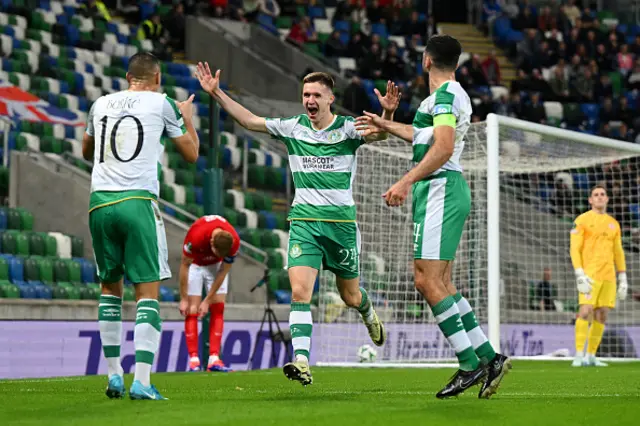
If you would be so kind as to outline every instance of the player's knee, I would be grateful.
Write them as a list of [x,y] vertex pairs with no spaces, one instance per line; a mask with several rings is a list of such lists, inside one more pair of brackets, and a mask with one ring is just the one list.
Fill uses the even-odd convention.
[[310,297],[310,292],[304,287],[306,286],[293,286],[292,284],[292,301],[297,302],[306,303],[310,302],[311,296]]
[[599,322],[604,324],[606,322],[608,315],[608,310],[604,309],[596,309],[594,312],[594,319]]
[[584,320],[588,320],[591,315],[593,311],[593,307],[590,305],[581,305],[578,312],[578,316],[579,318]]
[[187,313],[188,311],[188,315],[197,315],[198,313],[198,306],[194,305],[190,305],[188,308]]

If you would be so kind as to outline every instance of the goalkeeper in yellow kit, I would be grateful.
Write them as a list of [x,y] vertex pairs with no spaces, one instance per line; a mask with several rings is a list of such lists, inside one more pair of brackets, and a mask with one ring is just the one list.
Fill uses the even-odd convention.
[[[622,246],[620,225],[614,218],[606,213],[607,202],[609,201],[605,187],[598,185],[591,189],[589,200],[592,209],[576,218],[570,237],[570,254],[576,278],[579,295],[579,314],[575,324],[576,355],[572,365],[576,367],[587,366],[605,366],[608,365],[596,359],[595,355],[602,339],[605,324],[609,310],[615,307],[616,299],[616,270],[618,280],[617,295],[620,300],[626,299],[628,287],[626,273],[625,257]],[[589,318],[593,314],[593,320],[589,328]],[[584,346],[588,339],[588,343],[585,357]]]

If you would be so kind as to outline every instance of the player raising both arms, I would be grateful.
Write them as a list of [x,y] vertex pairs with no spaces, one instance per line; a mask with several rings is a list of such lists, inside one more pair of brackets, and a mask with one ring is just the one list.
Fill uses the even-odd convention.
[[[200,64],[196,75],[204,89],[241,125],[250,130],[272,134],[287,146],[296,194],[288,218],[291,222],[288,255],[288,269],[292,292],[291,310],[289,319],[295,359],[284,366],[284,373],[289,379],[298,381],[305,385],[312,383],[309,361],[312,331],[312,320],[310,305],[315,280],[321,266],[335,273],[339,292],[346,305],[359,310],[373,343],[379,346],[385,342],[385,331],[373,308],[366,291],[359,287],[360,236],[356,222],[356,210],[352,195],[353,174],[356,170],[356,149],[367,141],[383,139],[387,135],[379,134],[365,138],[356,131],[353,118],[333,114],[330,107],[334,101],[332,77],[325,73],[312,73],[303,78],[302,101],[306,113],[294,117],[266,119],[255,115],[227,96],[219,87],[220,70],[212,75],[207,64]],[[391,119],[399,101],[397,89],[390,81],[384,98],[377,92],[386,118]]]
[[[618,281],[617,295],[620,300],[626,299],[628,289],[624,251],[622,245],[620,225],[614,218],[606,213],[607,202],[609,201],[605,187],[598,185],[592,188],[588,201],[591,206],[591,210],[578,216],[570,233],[570,254],[575,273],[579,295],[579,313],[575,325],[576,356],[572,364],[574,367],[589,366],[605,366],[608,365],[596,359],[596,353],[603,336],[605,324],[609,310],[616,306],[616,269]],[[589,318],[593,314],[593,320],[589,328]],[[588,339],[586,359],[584,348]]]
[[161,140],[164,133],[170,138],[186,161],[194,163],[198,158],[199,140],[192,121],[192,96],[185,102],[177,103],[157,92],[161,83],[160,62],[150,53],[137,53],[130,58],[126,77],[129,84],[129,89],[100,97],[91,107],[83,140],[83,157],[94,162],[91,180],[89,224],[102,292],[98,310],[100,334],[104,354],[108,364],[109,382],[106,393],[111,398],[122,398],[125,392],[122,368],[120,362],[120,349],[122,337],[121,310],[124,272],[134,284],[137,303],[136,323],[134,330],[135,362],[135,378],[130,390],[130,399],[165,400],[150,382],[151,367],[160,342],[161,328],[158,298],[160,281],[171,277],[164,225],[157,204],[159,192],[158,170],[164,147]]
[[479,398],[488,398],[494,393],[510,365],[508,358],[495,352],[479,325],[469,303],[456,289],[451,280],[452,264],[471,205],[470,190],[462,174],[460,159],[464,146],[464,138],[470,125],[472,109],[470,98],[454,77],[461,51],[460,43],[453,37],[446,35],[436,35],[429,38],[423,57],[423,69],[429,72],[430,96],[422,102],[411,126],[393,122],[369,113],[358,118],[356,127],[367,135],[381,131],[391,133],[413,144],[413,161],[418,164],[383,195],[388,206],[399,206],[403,204],[411,187],[413,192],[414,252],[415,286],[429,304],[441,330],[456,353],[460,366],[452,380],[437,394],[438,398],[455,396],[487,377],[479,393]]
[[[185,237],[179,276],[180,294],[180,311],[185,317],[185,334],[189,357],[189,371],[200,371],[200,362],[198,352],[198,314],[203,317],[207,312],[211,313],[209,328],[210,343],[207,370],[226,372],[231,370],[226,367],[220,358],[221,339],[224,326],[224,307],[228,286],[228,275],[240,247],[240,239],[234,228],[225,218],[215,215],[209,215],[196,220],[189,229]],[[201,300],[203,285],[207,290],[205,300]]]

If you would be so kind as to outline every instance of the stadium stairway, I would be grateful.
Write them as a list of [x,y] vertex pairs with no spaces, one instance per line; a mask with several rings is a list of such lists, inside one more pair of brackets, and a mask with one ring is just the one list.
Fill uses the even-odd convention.
[[[128,57],[138,51],[149,49],[148,42],[136,40],[136,28],[120,23],[107,23],[86,18],[75,13],[79,3],[42,0],[36,9],[27,9],[23,1],[0,2],[0,44],[3,57],[0,63],[0,80],[14,84],[22,94],[30,93],[63,110],[68,110],[84,121],[93,101],[102,95],[126,88],[125,77]],[[282,269],[286,260],[287,237],[286,200],[287,158],[266,148],[258,140],[247,137],[247,153],[244,148],[245,138],[233,134],[233,121],[223,112],[221,116],[221,147],[218,162],[225,171],[225,216],[237,228],[244,241],[268,252],[268,266],[274,270],[269,287],[278,291],[280,301],[288,302],[288,279]],[[166,143],[161,172],[161,197],[196,216],[203,215],[202,181],[209,145],[202,142],[199,161],[195,165],[184,162],[171,143]],[[43,122],[20,121],[9,135],[9,149],[30,150],[76,158],[71,162],[87,171],[91,168],[80,158],[83,127]],[[196,94],[197,116],[194,120],[202,141],[208,140],[209,116],[209,98],[193,76],[194,66],[176,62],[161,64],[163,73],[162,92],[178,100],[185,100],[191,92]],[[6,195],[8,188],[8,170],[0,168],[0,195]],[[241,186],[243,158],[246,154],[248,187],[244,192]],[[170,207],[164,207],[166,213],[188,222],[186,218]]]
[[491,39],[485,37],[483,33],[477,29],[472,25],[467,24],[447,23],[439,23],[438,26],[441,32],[452,36],[459,40],[463,49],[463,56],[461,59],[461,63],[468,59],[469,55],[476,54],[480,55],[482,61],[488,55],[491,50],[495,50],[500,69],[502,81],[501,86],[510,87],[512,81],[516,79],[516,68],[507,57],[501,54],[501,50],[495,46]]

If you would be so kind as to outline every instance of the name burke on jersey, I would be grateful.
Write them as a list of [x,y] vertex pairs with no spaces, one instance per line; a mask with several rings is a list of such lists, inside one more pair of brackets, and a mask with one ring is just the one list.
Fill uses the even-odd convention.
[[335,169],[335,158],[331,157],[302,157],[302,164],[305,170],[306,169],[327,170],[331,170]]
[[126,109],[133,109],[137,107],[140,103],[140,99],[129,97],[118,99],[109,99],[106,106],[107,109],[115,109],[119,110]]

